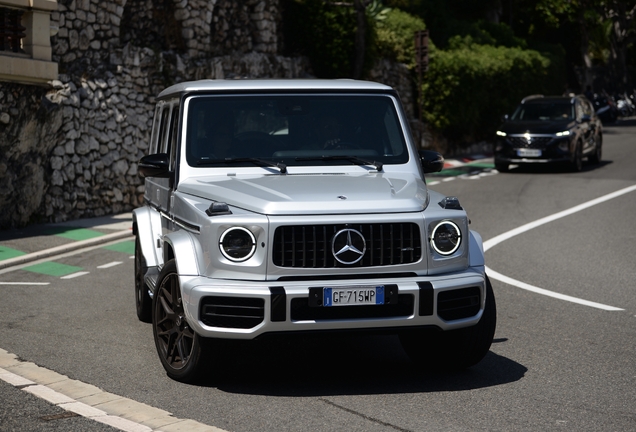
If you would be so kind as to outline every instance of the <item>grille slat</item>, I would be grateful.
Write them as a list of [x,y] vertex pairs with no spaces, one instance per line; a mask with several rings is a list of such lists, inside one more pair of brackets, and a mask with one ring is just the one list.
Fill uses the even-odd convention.
[[301,226],[283,226],[276,229],[272,254],[274,265],[279,267],[296,268],[368,267],[406,264],[416,262],[422,257],[422,245],[419,226],[413,223],[398,223],[394,224],[362,224],[354,226],[365,238],[366,250],[364,257],[359,262],[349,265],[342,264],[333,257],[332,250],[332,243],[334,235],[342,229],[354,227],[345,224]]

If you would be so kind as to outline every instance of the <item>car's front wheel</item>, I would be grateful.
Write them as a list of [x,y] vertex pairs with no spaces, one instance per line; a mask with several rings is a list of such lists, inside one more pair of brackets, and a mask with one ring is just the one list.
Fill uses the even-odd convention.
[[427,369],[440,369],[453,370],[464,369],[474,365],[481,361],[489,351],[496,330],[496,304],[491,284],[486,276],[486,291],[485,308],[480,320],[475,326],[449,331],[445,331],[422,329],[403,332],[400,336],[400,341],[404,350],[412,360]]
[[576,172],[580,172],[582,170],[583,164],[582,146],[581,142],[577,142],[574,151],[572,155],[572,159],[570,163],[570,167],[572,171]]
[[594,164],[600,164],[600,163],[602,159],[602,135],[599,134],[596,138],[595,143],[595,149],[594,151],[589,157],[590,162]]
[[508,163],[500,162],[495,162],[495,166],[496,170],[503,173],[504,172],[508,172],[509,170],[509,165]]
[[199,378],[204,368],[212,366],[209,362],[211,350],[211,341],[200,336],[193,331],[186,318],[175,260],[170,260],[164,266],[159,276],[157,288],[152,303],[152,323],[156,348],[162,364],[168,375],[175,380],[183,382],[191,382]]

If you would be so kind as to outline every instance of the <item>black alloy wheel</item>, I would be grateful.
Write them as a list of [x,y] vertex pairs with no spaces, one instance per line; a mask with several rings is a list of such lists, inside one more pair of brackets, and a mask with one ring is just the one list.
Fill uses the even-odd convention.
[[571,166],[571,170],[575,172],[580,172],[582,169],[583,162],[582,149],[582,144],[579,140],[576,144],[573,156],[572,157],[572,161],[570,162]]
[[190,326],[186,318],[181,293],[175,260],[170,260],[164,266],[159,277],[158,286],[153,299],[152,316],[153,330],[156,348],[162,364],[168,375],[175,380],[183,382],[191,382],[200,377],[207,354],[207,347],[206,340],[195,333]]
[[507,163],[500,162],[496,162],[495,165],[496,170],[500,172],[501,173],[508,172],[509,170],[509,164]]
[[589,156],[589,161],[594,164],[600,164],[602,159],[602,135],[599,134],[596,138],[595,141],[595,149],[593,153]]
[[149,289],[144,280],[144,276],[146,272],[147,268],[146,262],[141,250],[139,236],[137,235],[135,239],[135,253],[134,264],[135,286],[135,302],[138,319],[143,322],[150,323],[152,319],[152,300],[149,294]]

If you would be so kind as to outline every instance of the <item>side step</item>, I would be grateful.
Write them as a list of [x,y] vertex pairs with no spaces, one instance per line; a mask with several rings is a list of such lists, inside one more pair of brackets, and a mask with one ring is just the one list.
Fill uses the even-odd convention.
[[149,288],[149,294],[151,298],[152,298],[157,285],[159,273],[159,267],[149,267],[144,277],[145,282]]

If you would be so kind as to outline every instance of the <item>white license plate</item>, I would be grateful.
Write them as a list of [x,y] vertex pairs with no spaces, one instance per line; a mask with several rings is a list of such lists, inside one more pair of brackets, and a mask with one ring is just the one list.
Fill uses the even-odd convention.
[[538,149],[517,149],[517,155],[520,157],[539,157],[542,155],[542,151]]
[[350,286],[352,287],[338,288],[325,287],[323,290],[323,305],[326,307],[337,306],[360,305],[377,305],[384,304],[384,286]]

